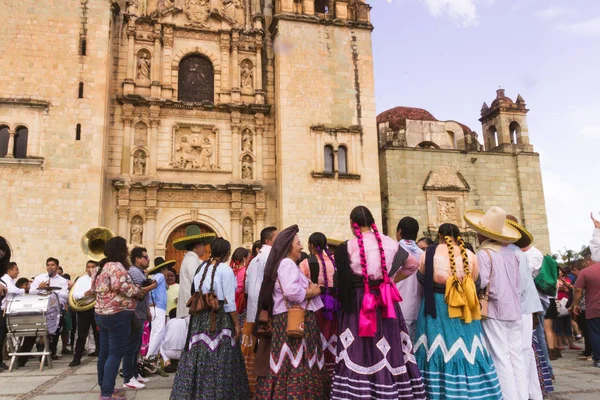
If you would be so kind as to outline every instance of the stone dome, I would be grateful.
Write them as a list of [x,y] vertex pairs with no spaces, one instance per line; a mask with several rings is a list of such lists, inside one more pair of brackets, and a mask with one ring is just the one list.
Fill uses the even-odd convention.
[[376,120],[378,124],[388,122],[391,129],[396,130],[406,126],[406,120],[438,121],[431,113],[426,110],[419,108],[399,106],[383,112],[378,115]]

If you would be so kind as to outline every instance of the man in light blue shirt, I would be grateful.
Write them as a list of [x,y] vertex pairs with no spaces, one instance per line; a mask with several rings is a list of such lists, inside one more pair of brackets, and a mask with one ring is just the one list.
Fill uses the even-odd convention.
[[148,271],[148,274],[156,272],[153,278],[157,285],[156,289],[152,290],[148,299],[149,307],[151,315],[151,330],[147,358],[158,354],[164,338],[166,321],[167,287],[165,275],[166,271],[177,262],[173,260],[165,261],[161,256],[154,259],[154,267]]

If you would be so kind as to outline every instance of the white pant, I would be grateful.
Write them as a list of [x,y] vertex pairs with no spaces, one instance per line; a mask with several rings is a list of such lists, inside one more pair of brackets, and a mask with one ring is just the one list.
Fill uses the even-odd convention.
[[528,392],[527,375],[522,353],[523,349],[522,342],[522,320],[512,321],[503,321],[491,319],[487,319],[482,322],[489,350],[495,365],[502,391],[504,400],[528,400]]
[[146,357],[149,357],[157,354],[162,344],[164,338],[165,332],[166,315],[166,311],[156,307],[152,306],[150,309],[152,319],[151,324],[151,330],[148,351]]
[[161,356],[166,363],[166,361],[175,360],[179,360],[181,356],[182,350],[177,350],[165,349],[163,345],[160,349],[160,352]]
[[533,314],[522,314],[522,344],[523,358],[528,380],[528,391],[529,399],[536,400],[542,400],[543,396],[540,385],[535,357],[532,346],[533,326]]

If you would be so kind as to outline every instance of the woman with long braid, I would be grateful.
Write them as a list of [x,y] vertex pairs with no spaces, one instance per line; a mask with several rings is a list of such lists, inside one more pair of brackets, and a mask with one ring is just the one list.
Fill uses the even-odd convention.
[[478,279],[479,273],[476,256],[466,248],[458,226],[447,223],[440,226],[438,233],[440,245],[431,245],[421,257],[418,275],[419,282],[424,285],[424,294],[417,323],[415,354],[426,387],[428,399],[452,399],[477,398],[483,400],[502,399],[502,392],[491,357],[485,347],[481,321],[481,316],[474,281]]
[[341,245],[336,249],[335,258],[337,268],[336,283],[341,309],[337,354],[338,358],[333,381],[331,399],[425,399],[425,389],[412,350],[412,345],[399,304],[401,299],[394,282],[397,274],[408,275],[418,267],[418,261],[407,253],[402,267],[404,273],[395,272],[389,277],[388,268],[392,270],[392,262],[399,251],[399,245],[395,240],[380,234],[370,211],[365,206],[358,206],[350,213],[350,222],[355,238]]
[[239,341],[242,331],[236,310],[235,295],[237,282],[231,267],[225,263],[229,260],[231,244],[223,238],[216,238],[211,246],[211,257],[200,266],[193,280],[192,288],[203,294],[213,293],[218,297],[219,307],[218,311],[203,310],[191,316],[190,323],[189,340],[180,360],[171,395],[171,400],[197,400],[212,399],[216,400],[247,399],[249,395],[248,379]]
[[334,287],[334,275],[336,268],[334,259],[327,246],[327,238],[322,232],[316,232],[311,234],[308,240],[309,250],[311,256],[301,262],[299,266],[301,271],[314,283],[319,285],[321,292],[320,296],[323,302],[324,307],[316,312],[315,315],[322,335],[325,357],[325,367],[332,378],[336,362],[338,334],[338,320],[339,304],[336,291]]

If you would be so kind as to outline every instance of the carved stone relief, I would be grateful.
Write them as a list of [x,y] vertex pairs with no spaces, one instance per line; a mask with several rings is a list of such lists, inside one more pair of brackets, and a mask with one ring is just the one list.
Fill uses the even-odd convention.
[[147,133],[148,129],[146,124],[142,122],[138,122],[135,126],[134,137],[134,145],[137,146],[147,146]]
[[244,5],[242,0],[221,0],[222,5],[221,12],[231,20],[235,20],[238,25],[242,25],[244,22]]
[[242,179],[253,179],[253,160],[251,156],[249,155],[245,155],[242,159]]
[[173,135],[174,146],[173,150],[172,165],[173,169],[211,171],[219,169],[217,134],[217,129],[212,126],[202,125],[191,125],[183,124],[175,127]]
[[134,159],[133,163],[134,175],[144,175],[146,172],[146,154],[143,149],[138,149],[134,154]]
[[243,243],[252,243],[254,240],[254,231],[253,222],[251,218],[248,217],[243,220],[242,229],[242,239]]
[[438,225],[445,223],[450,223],[454,224],[459,225],[460,206],[459,206],[457,198],[450,198],[438,197],[437,202],[437,219]]
[[151,57],[148,51],[142,50],[138,53],[137,72],[137,79],[145,80],[150,79]]
[[181,202],[193,202],[216,203],[228,203],[230,199],[230,196],[228,192],[214,192],[194,190],[160,190],[158,193],[158,201]]
[[242,151],[247,151],[251,152],[253,149],[253,145],[252,132],[247,128],[242,131]]
[[241,62],[240,69],[240,83],[242,88],[253,89],[254,85],[253,76],[254,78],[254,73],[253,69],[254,67],[252,61],[247,59]]
[[141,217],[140,216],[136,216],[132,219],[131,224],[131,236],[130,243],[133,244],[142,244],[143,234],[143,221]]
[[183,6],[185,14],[193,25],[197,25],[203,27],[208,27],[208,22],[210,15],[211,0],[185,0]]

